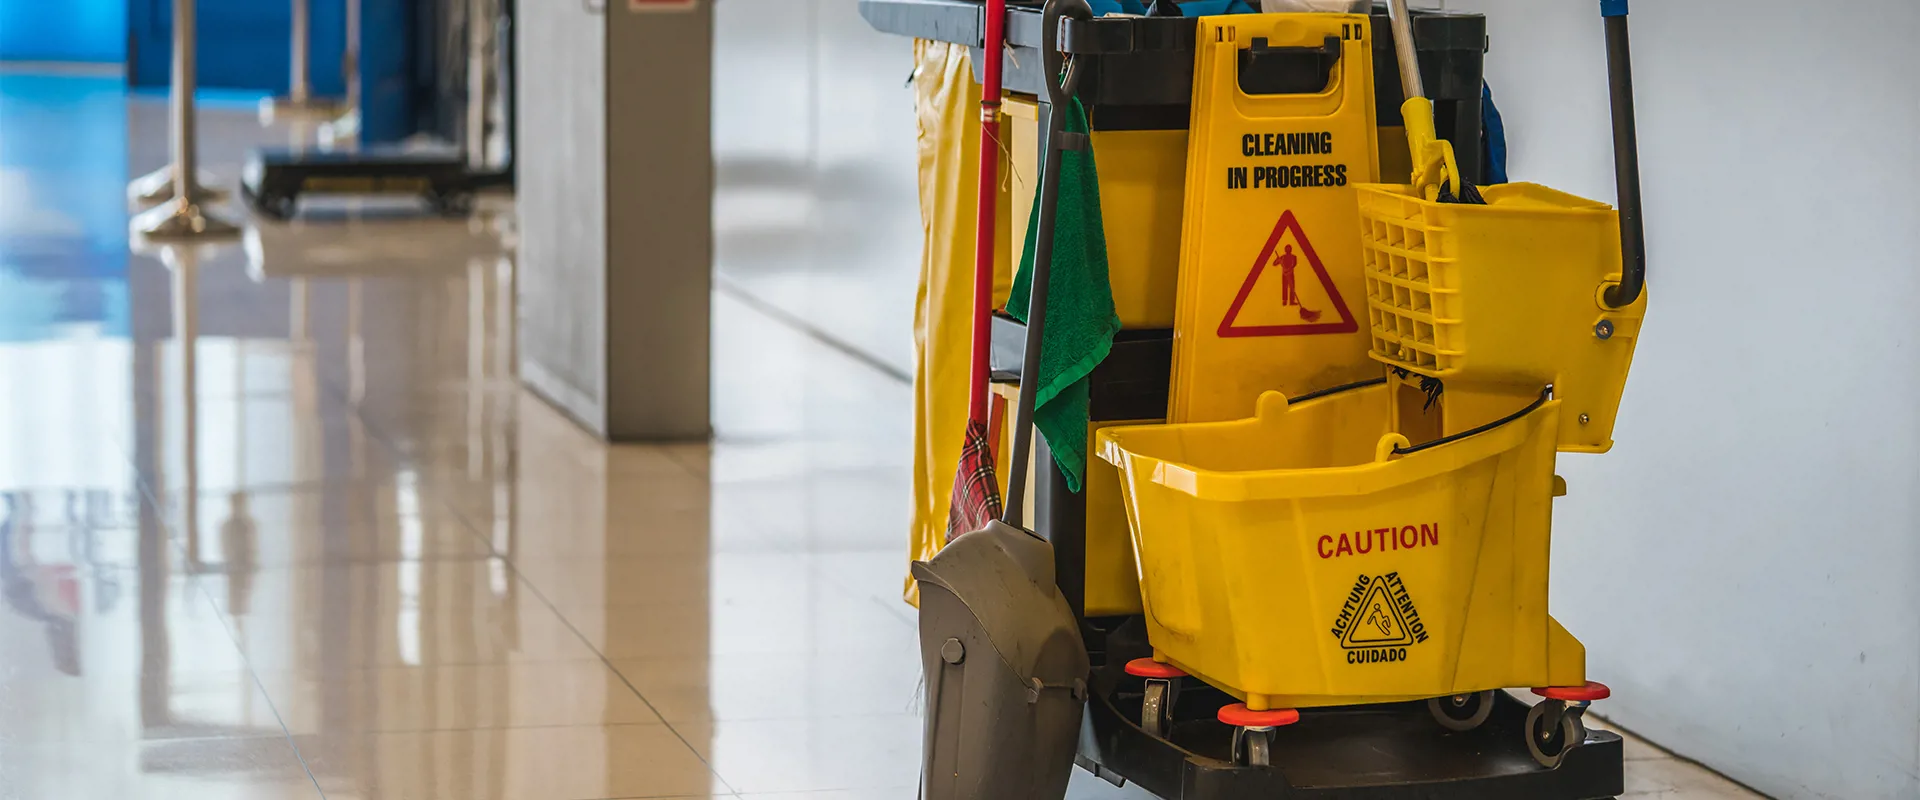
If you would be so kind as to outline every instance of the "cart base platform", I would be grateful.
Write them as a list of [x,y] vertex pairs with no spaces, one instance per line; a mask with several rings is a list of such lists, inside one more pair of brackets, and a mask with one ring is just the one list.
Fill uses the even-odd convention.
[[1091,631],[1090,640],[1107,644],[1105,664],[1096,668],[1076,763],[1113,783],[1125,779],[1167,800],[1597,800],[1623,792],[1623,742],[1616,733],[1590,730],[1586,742],[1567,753],[1558,768],[1544,769],[1531,757],[1522,734],[1530,705],[1503,692],[1495,693],[1496,705],[1488,721],[1471,732],[1451,732],[1438,725],[1423,702],[1303,710],[1300,722],[1275,730],[1269,767],[1244,767],[1231,761],[1232,729],[1215,720],[1218,707],[1235,701],[1230,696],[1189,678],[1179,694],[1168,739],[1150,736],[1140,727],[1143,683],[1123,671],[1127,658],[1147,655],[1137,617],[1108,634]]
[[492,187],[512,185],[511,171],[474,171],[460,154],[450,151],[417,152],[388,148],[346,152],[305,152],[277,149],[254,151],[244,168],[241,187],[244,200],[256,211],[275,220],[293,217],[300,198],[310,195],[392,195],[418,197],[436,212],[456,215],[470,212],[475,193]]

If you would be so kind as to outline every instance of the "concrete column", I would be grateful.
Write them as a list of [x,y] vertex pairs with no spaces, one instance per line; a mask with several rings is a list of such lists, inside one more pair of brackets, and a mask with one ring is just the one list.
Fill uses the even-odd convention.
[[643,0],[519,3],[517,65],[518,187],[521,234],[519,277],[521,375],[528,386],[598,435],[616,441],[700,439],[708,436],[713,180],[710,127],[712,0],[676,3]]

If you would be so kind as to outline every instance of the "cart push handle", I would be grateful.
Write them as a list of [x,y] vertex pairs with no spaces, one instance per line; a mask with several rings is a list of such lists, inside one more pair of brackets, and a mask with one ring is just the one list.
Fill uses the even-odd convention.
[[1085,0],[1049,0],[1044,6],[1042,16],[1042,53],[1044,78],[1050,104],[1060,106],[1070,102],[1077,87],[1078,79],[1075,62],[1063,48],[1068,47],[1067,21],[1088,22],[1094,18],[1090,4]]
[[1628,22],[1628,0],[1599,0],[1605,29],[1615,157],[1615,165],[1623,265],[1621,282],[1608,288],[1604,296],[1606,305],[1617,310],[1639,300],[1645,285],[1646,260],[1641,195]]
[[1043,68],[1050,108],[1043,159],[1033,268],[1027,318],[1025,349],[1015,418],[1014,441],[1003,522],[1013,527],[1025,530],[1024,508],[1033,434],[1033,416],[1037,397],[1049,291],[1061,167],[1060,159],[1062,151],[1084,149],[1087,137],[1065,131],[1065,122],[1081,73],[1076,61],[1060,51],[1061,29],[1068,19],[1087,21],[1094,18],[1087,0],[1047,0],[1043,10]]

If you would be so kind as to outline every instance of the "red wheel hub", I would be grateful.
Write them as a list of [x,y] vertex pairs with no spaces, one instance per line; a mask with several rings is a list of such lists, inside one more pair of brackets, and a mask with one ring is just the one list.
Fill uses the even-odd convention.
[[1155,679],[1170,679],[1187,677],[1187,673],[1169,664],[1155,661],[1150,658],[1139,658],[1128,662],[1125,666],[1125,671],[1132,676]]
[[1287,726],[1298,722],[1300,718],[1299,711],[1292,709],[1281,709],[1262,711],[1249,710],[1244,703],[1235,703],[1218,709],[1217,717],[1220,722],[1237,727],[1249,727],[1258,728]]
[[1590,681],[1583,686],[1575,687],[1545,687],[1532,689],[1533,694],[1547,699],[1569,702],[1588,702],[1606,699],[1612,694],[1610,688],[1598,682]]

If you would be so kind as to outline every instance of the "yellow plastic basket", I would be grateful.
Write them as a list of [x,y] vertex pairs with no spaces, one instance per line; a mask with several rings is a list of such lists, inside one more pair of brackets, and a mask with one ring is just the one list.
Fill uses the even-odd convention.
[[1562,450],[1600,452],[1610,448],[1612,427],[1645,308],[1645,297],[1623,309],[1607,310],[1600,298],[1608,286],[1618,282],[1621,262],[1617,215],[1610,206],[1533,184],[1510,184],[1483,188],[1486,206],[1427,201],[1408,186],[1365,185],[1358,188],[1362,227],[1363,262],[1373,358],[1387,365],[1448,382],[1446,386],[1508,385],[1526,392],[1550,383],[1568,407],[1559,437]]
[[1100,456],[1119,468],[1136,551],[1149,636],[1157,656],[1241,698],[1254,710],[1409,700],[1517,686],[1582,685],[1585,649],[1547,615],[1549,529],[1559,401],[1544,399],[1487,430],[1408,451],[1406,438],[1390,430],[1393,383],[1382,382],[1290,405],[1278,392],[1262,396],[1256,418],[1230,422],[1104,428],[1097,437]]

